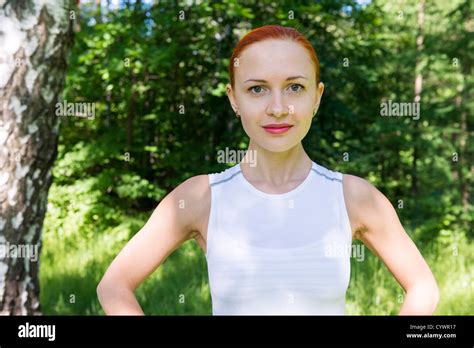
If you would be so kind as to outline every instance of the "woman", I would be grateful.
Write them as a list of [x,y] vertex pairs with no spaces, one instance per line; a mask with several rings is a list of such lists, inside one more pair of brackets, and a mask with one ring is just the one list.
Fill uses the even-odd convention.
[[[221,172],[195,176],[182,183],[162,200],[147,223],[129,242],[111,264],[97,288],[99,299],[106,314],[144,314],[134,295],[134,289],[185,241],[194,237],[206,254],[214,315],[253,314],[345,314],[345,296],[350,276],[350,250],[353,238],[358,238],[382,260],[407,293],[399,314],[432,314],[437,306],[439,295],[437,284],[426,262],[403,228],[394,209],[386,197],[364,179],[330,170],[312,161],[303,149],[302,142],[318,109],[324,89],[319,74],[319,63],[312,45],[296,29],[272,25],[255,29],[242,38],[235,49],[229,65],[230,81],[227,92],[231,105],[250,139],[247,153],[240,163]],[[252,151],[256,154],[257,164],[250,160]]]

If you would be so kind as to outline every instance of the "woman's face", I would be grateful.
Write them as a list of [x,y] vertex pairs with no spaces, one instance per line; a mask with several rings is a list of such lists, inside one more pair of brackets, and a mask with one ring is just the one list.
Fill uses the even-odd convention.
[[[278,152],[289,150],[301,142],[310,129],[314,110],[318,108],[320,99],[324,89],[323,83],[316,86],[315,68],[306,49],[298,44],[289,40],[266,40],[252,45],[246,48],[238,60],[238,65],[234,69],[235,88],[233,90],[230,84],[227,85],[227,93],[234,110],[238,110],[245,131],[251,140],[259,146],[269,151]],[[285,133],[270,133],[262,126],[284,123],[292,125]]]

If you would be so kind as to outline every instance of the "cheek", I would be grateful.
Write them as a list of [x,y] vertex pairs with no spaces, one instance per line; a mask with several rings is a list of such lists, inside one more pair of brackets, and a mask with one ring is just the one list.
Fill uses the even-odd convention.
[[246,123],[250,126],[252,124],[254,124],[260,122],[260,121],[269,118],[266,114],[266,110],[264,106],[247,103],[246,102],[245,107],[241,108],[240,109],[242,123]]
[[242,117],[241,122],[241,126],[246,134],[250,137],[257,137],[258,139],[258,129],[259,131],[258,125],[253,119],[249,119],[244,117]]
[[303,123],[310,121],[312,116],[312,109],[310,104],[306,103],[301,103],[303,104],[298,104],[294,105],[294,109],[293,116],[296,121]]

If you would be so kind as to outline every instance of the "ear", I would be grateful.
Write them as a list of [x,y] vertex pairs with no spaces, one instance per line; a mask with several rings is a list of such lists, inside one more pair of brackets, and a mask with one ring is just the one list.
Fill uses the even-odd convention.
[[226,88],[226,93],[227,95],[234,112],[235,113],[238,109],[238,108],[235,96],[231,85],[227,83]]
[[324,91],[324,85],[321,81],[318,85],[317,89],[316,102],[313,109],[313,119],[316,114],[319,108],[321,101],[322,96]]
[[321,101],[322,96],[324,92],[324,84],[321,82],[319,82],[318,86],[317,90],[318,88],[318,93],[317,104],[319,105]]

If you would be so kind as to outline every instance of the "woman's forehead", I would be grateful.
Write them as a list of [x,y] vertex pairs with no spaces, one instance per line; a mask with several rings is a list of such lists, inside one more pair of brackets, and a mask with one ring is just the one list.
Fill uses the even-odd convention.
[[234,67],[240,81],[244,81],[248,79],[269,79],[271,76],[278,77],[281,75],[285,80],[287,77],[301,75],[310,78],[314,72],[314,68],[309,54],[306,49],[297,43],[287,40],[268,40],[253,44],[244,50],[239,59],[239,65]]

